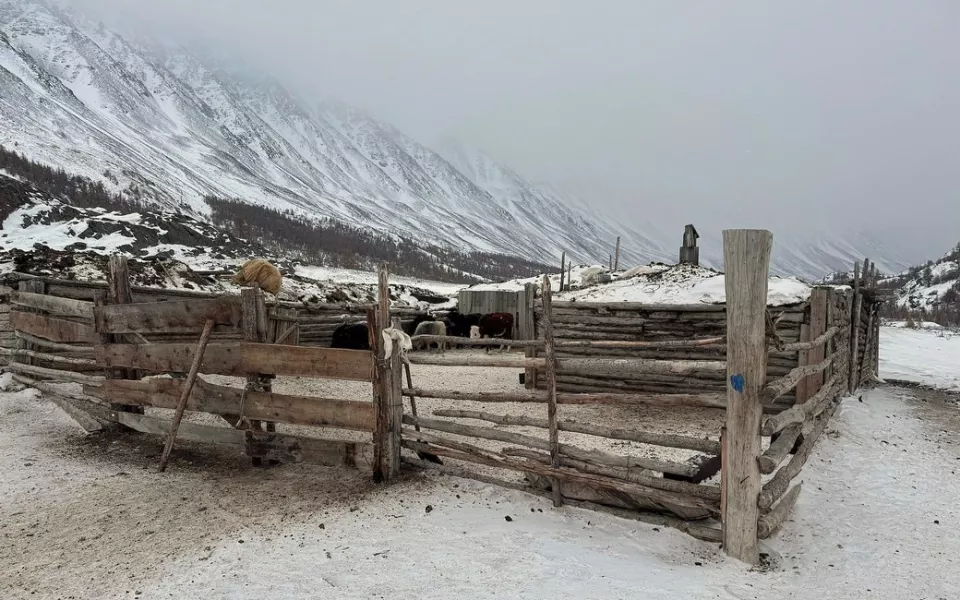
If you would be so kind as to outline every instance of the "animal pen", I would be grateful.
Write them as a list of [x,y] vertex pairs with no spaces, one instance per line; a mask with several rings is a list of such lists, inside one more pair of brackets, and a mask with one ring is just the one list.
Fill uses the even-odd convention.
[[[699,538],[722,543],[726,553],[753,564],[759,560],[758,541],[774,533],[797,501],[802,483],[793,484],[844,392],[876,375],[876,302],[869,268],[849,287],[816,287],[808,303],[768,310],[766,295],[772,236],[761,230],[724,231],[726,305],[667,306],[555,302],[546,277],[538,300],[528,293],[523,305],[538,317],[525,323],[531,338],[510,342],[526,355],[455,352],[442,355],[404,352],[394,324],[405,313],[390,310],[386,271],[380,271],[379,302],[376,306],[302,305],[267,301],[257,288],[244,289],[239,297],[196,295],[172,299],[167,292],[130,288],[123,258],[112,257],[108,283],[82,284],[23,277],[9,297],[16,348],[5,350],[16,378],[41,390],[87,430],[101,429],[105,422],[166,438],[168,446],[178,439],[231,445],[258,461],[301,462],[368,469],[379,482],[397,477],[402,463],[431,467],[548,496],[555,505],[570,504],[607,510],[680,529]],[[531,388],[488,392],[414,386],[417,369],[449,367],[526,369]],[[274,393],[271,384],[279,375],[369,382],[370,402]],[[372,351],[342,350],[308,345],[302,330],[312,325],[335,326],[346,312],[366,315]],[[658,431],[646,416],[657,411],[693,411],[712,424],[698,433]],[[343,441],[276,430],[276,423],[349,430],[370,436],[364,441]],[[218,415],[223,426],[178,421],[184,410]],[[499,346],[503,340],[423,337],[420,341],[445,341],[466,346]],[[242,377],[244,387],[214,384],[196,374]],[[144,407],[179,409],[172,419],[144,415]],[[444,461],[436,466],[401,453],[401,447]],[[446,407],[418,415],[416,400],[424,407],[441,400]],[[591,417],[615,410],[613,426]],[[83,393],[60,387],[57,382],[79,382]],[[504,478],[502,472],[523,474],[526,480]],[[403,379],[404,360],[413,370]],[[691,460],[675,459],[678,450]]]

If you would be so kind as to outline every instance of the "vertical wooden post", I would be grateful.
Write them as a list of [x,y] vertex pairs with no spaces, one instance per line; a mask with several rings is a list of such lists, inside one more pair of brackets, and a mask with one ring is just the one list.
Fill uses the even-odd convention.
[[848,393],[852,394],[856,390],[857,378],[856,372],[858,367],[859,325],[862,302],[862,295],[860,289],[860,264],[857,260],[854,265],[854,273],[853,284],[854,292],[850,323],[851,345],[849,364],[849,370]]
[[[533,340],[537,339],[535,318],[535,303],[537,284],[525,284],[524,289],[519,295],[520,305],[518,308],[520,312],[521,338],[525,340]],[[526,368],[524,374],[524,385],[526,389],[535,389],[536,385],[536,369],[530,368]],[[527,347],[524,351],[526,358],[536,358],[537,349],[532,347]]]
[[[812,291],[810,301],[810,315],[809,336],[811,340],[816,338],[825,333],[828,327],[827,318],[829,299],[829,288],[821,287],[815,287]],[[805,378],[805,391],[812,396],[819,391],[824,381],[824,376],[822,372]],[[822,345],[807,351],[808,364],[818,364],[824,360],[826,348]],[[798,391],[796,404],[802,403],[800,396]]]
[[[46,285],[44,281],[40,280],[21,280],[18,285],[19,291],[40,294],[46,294]],[[16,340],[15,349],[34,350],[44,351],[32,343],[18,336]],[[18,362],[29,365],[34,365],[39,362],[28,356],[20,354],[15,354],[9,359],[13,362]],[[39,313],[43,311],[35,309],[29,309],[21,307],[17,309],[27,312]],[[34,376],[38,379],[43,379],[43,376]]]
[[762,414],[760,394],[766,371],[767,354],[765,326],[769,267],[773,238],[771,232],[760,230],[724,230],[723,234],[727,321],[727,406],[725,427],[726,455],[726,474],[721,484],[725,491],[725,504],[722,516],[724,550],[729,555],[750,564],[758,563],[758,499],[761,487],[758,457],[761,452],[760,426]]
[[[245,342],[265,343],[267,339],[268,322],[264,296],[258,285],[254,283],[252,287],[245,287],[241,289],[242,322]],[[248,373],[246,377],[246,391],[267,392],[267,376],[260,373]],[[250,420],[251,430],[262,431],[262,420]],[[262,459],[258,457],[252,457],[252,464],[256,466],[262,466]]]
[[620,236],[617,236],[614,263],[612,271],[616,271],[619,269],[620,249],[620,240],[621,240]]
[[564,290],[565,277],[566,269],[565,254],[565,250],[561,256],[560,279],[559,290],[562,291]]
[[[549,277],[545,276],[542,289],[544,337],[544,346],[547,382],[547,410],[551,463],[554,468],[560,468],[557,413],[556,367],[554,345],[552,315],[552,292]],[[560,480],[556,478],[551,478],[551,487],[554,507],[563,506]]]
[[568,267],[567,265],[568,270],[567,275],[567,286],[568,290],[571,286],[572,284],[572,263],[568,262]]
[[[108,287],[105,299],[101,297],[100,301],[111,304],[132,304],[132,296],[127,258],[117,254],[109,256],[108,267]],[[116,368],[107,370],[106,377],[112,379],[140,379],[140,374],[136,369]],[[118,411],[144,414],[144,407],[119,404],[111,404],[111,408]],[[101,343],[114,343],[124,341],[122,335],[101,336]]]
[[402,364],[399,349],[395,350],[389,359],[385,359],[385,350],[382,340],[381,331],[390,326],[390,301],[387,269],[385,265],[380,265],[378,281],[378,305],[375,317],[375,325],[371,332],[372,342],[371,349],[375,352],[374,397],[376,413],[376,429],[374,435],[374,480],[378,482],[387,482],[399,473],[400,461],[400,432],[403,412],[402,395]]

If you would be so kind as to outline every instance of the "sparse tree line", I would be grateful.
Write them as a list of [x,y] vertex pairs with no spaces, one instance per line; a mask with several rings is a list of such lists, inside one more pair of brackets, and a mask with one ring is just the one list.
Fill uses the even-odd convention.
[[[394,274],[445,281],[471,283],[479,280],[467,273],[493,280],[526,277],[551,270],[549,266],[515,257],[483,252],[465,252],[354,227],[329,218],[308,220],[290,211],[279,211],[235,200],[207,196],[206,201],[212,210],[214,224],[234,236],[258,242],[277,255],[313,264],[351,269],[371,269],[386,261]],[[121,194],[110,191],[102,183],[33,161],[10,149],[0,146],[0,169],[25,180],[40,191],[82,208],[101,208],[122,213],[161,209],[159,205],[137,187],[130,187]],[[0,186],[0,218],[4,218],[26,200],[22,186]],[[117,177],[107,170],[103,177],[115,182]]]
[[495,280],[532,276],[549,270],[549,266],[518,258],[483,252],[463,252],[350,226],[330,218],[308,219],[291,211],[281,211],[235,200],[207,196],[206,201],[211,208],[214,224],[234,235],[258,242],[274,252],[283,253],[309,263],[335,267],[369,269],[382,262],[386,262],[394,274],[457,282],[472,282],[477,280],[464,272]]

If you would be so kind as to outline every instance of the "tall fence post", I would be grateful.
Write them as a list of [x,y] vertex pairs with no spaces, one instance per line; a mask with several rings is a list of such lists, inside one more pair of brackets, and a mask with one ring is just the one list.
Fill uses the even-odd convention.
[[620,251],[620,243],[621,239],[620,236],[617,236],[616,244],[614,261],[612,270],[615,272],[619,269]]
[[762,414],[761,391],[766,371],[767,354],[765,326],[769,267],[773,236],[770,232],[762,230],[724,230],[723,234],[727,324],[727,405],[724,435],[724,472],[722,477],[723,499],[722,521],[724,550],[728,555],[750,564],[758,563],[758,501],[761,485],[758,458],[761,452],[760,426]]
[[566,271],[566,267],[565,250],[561,256],[560,277],[559,290],[563,292],[564,288]]
[[391,356],[386,358],[381,332],[391,326],[388,273],[385,265],[381,265],[378,274],[378,305],[373,318],[374,323],[370,330],[371,340],[371,350],[375,353],[374,398],[376,413],[376,427],[374,435],[374,480],[378,482],[387,482],[399,473],[401,439],[400,434],[403,410],[402,397],[402,363],[399,348],[395,348]]
[[862,295],[860,289],[860,264],[857,260],[854,265],[854,269],[853,286],[854,290],[853,303],[851,315],[851,345],[849,365],[849,370],[848,393],[852,393],[856,390],[857,384],[857,375],[859,336],[859,331],[860,317],[862,302]]
[[[521,339],[528,340],[533,340],[537,339],[535,315],[535,305],[537,284],[525,284],[519,296],[520,331]],[[524,375],[524,385],[526,389],[535,389],[537,373],[535,368],[526,368]],[[527,347],[524,351],[526,358],[535,358],[537,353],[535,347]]]
[[[108,266],[108,287],[105,296],[95,296],[95,303],[124,304],[132,304],[132,296],[127,258],[121,255],[114,254],[109,257]],[[107,370],[105,374],[107,379],[140,379],[140,373],[135,369],[116,368]],[[144,407],[120,404],[111,404],[111,408],[118,411],[144,414]],[[101,343],[114,343],[124,341],[122,336],[101,334]]]
[[[548,276],[544,276],[542,291],[544,339],[544,350],[546,365],[547,406],[551,465],[554,469],[558,469],[560,465],[557,415],[556,365],[554,347],[552,315],[552,293],[550,281]],[[553,477],[550,481],[554,507],[560,507],[563,503],[560,479]]]

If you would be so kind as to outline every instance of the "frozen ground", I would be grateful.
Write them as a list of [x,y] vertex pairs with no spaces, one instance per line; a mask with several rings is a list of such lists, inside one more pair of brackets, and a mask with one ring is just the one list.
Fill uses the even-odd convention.
[[931,387],[952,391],[960,392],[960,335],[938,328],[911,329],[899,326],[882,326],[880,333],[880,377],[912,382]]
[[[290,465],[259,471],[231,452],[180,443],[169,471],[156,473],[161,439],[138,435],[85,437],[62,412],[32,390],[0,393],[0,490],[0,597],[7,598],[414,598],[728,598],[948,598],[960,588],[960,512],[954,500],[960,493],[956,467],[960,454],[958,412],[921,391],[892,388],[876,389],[844,402],[804,470],[804,489],[794,514],[769,545],[783,556],[781,569],[758,573],[724,557],[715,544],[702,543],[675,531],[572,508],[555,509],[539,497],[445,476],[413,474],[386,488],[345,470]],[[479,384],[478,368],[447,376],[467,390]],[[365,392],[340,383],[322,388],[327,394],[348,396]],[[278,381],[286,390],[303,382]],[[425,369],[414,378],[430,379]],[[713,428],[709,419],[696,428]]]

